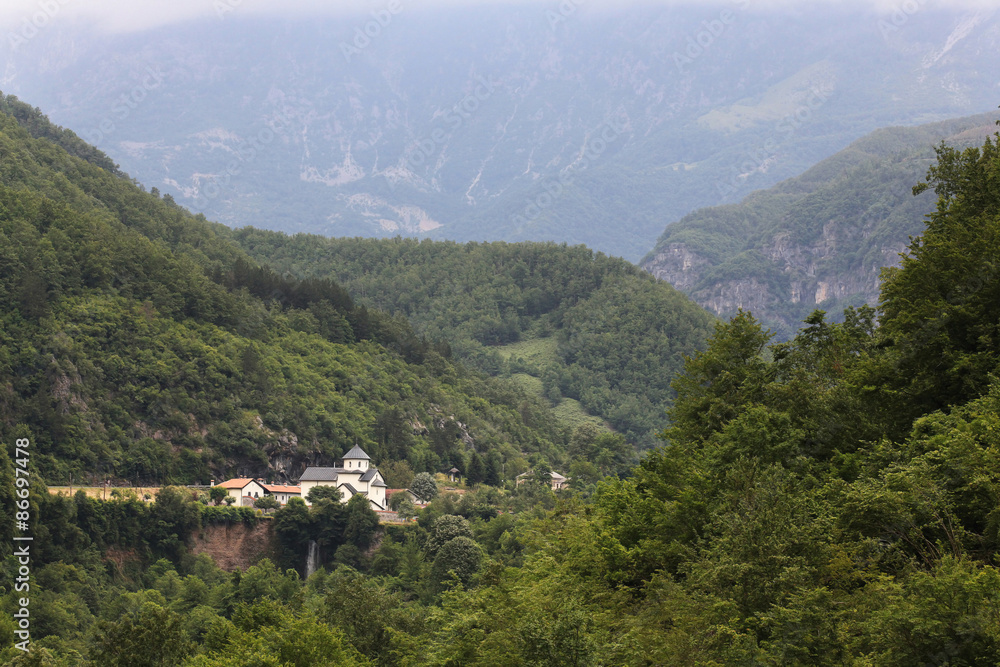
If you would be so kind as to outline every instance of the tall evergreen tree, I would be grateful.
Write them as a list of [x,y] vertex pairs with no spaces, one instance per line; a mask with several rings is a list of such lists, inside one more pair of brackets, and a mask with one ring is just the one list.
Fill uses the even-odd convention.
[[881,305],[885,343],[892,351],[896,384],[905,393],[897,408],[910,417],[949,405],[961,403],[985,392],[991,374],[997,372],[1000,352],[1000,172],[1000,147],[989,138],[981,148],[969,148],[962,151],[943,145],[937,149],[938,163],[928,171],[928,181],[913,188],[916,194],[932,186],[939,197],[936,210],[930,215],[924,235],[913,240],[900,268],[884,271]]
[[477,452],[473,452],[471,456],[466,475],[467,482],[471,485],[479,484],[485,481],[486,477],[486,469],[481,455]]

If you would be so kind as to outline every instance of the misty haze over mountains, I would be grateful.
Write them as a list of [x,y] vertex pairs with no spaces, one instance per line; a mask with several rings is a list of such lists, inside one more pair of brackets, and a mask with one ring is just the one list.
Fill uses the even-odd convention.
[[551,240],[588,246],[635,261],[651,249],[667,224],[698,208],[728,202],[793,176],[878,127],[916,124],[994,109],[1000,96],[1000,34],[994,10],[916,2],[881,8],[759,5],[751,2],[596,9],[581,1],[416,8],[403,1],[371,4],[367,13],[330,16],[267,18],[232,0],[220,0],[213,15],[138,31],[103,33],[84,20],[52,20],[33,32],[14,20],[3,44],[2,86],[108,153],[130,176],[225,224],[338,236],[413,236],[460,240]]

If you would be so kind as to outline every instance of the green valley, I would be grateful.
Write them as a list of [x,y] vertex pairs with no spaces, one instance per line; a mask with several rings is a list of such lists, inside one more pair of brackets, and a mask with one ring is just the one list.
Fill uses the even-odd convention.
[[363,304],[408,318],[418,333],[432,340],[448,340],[455,357],[496,377],[524,374],[542,381],[541,393],[574,424],[583,418],[574,402],[643,449],[654,445],[656,433],[666,426],[665,412],[673,397],[670,382],[688,357],[701,349],[714,319],[670,286],[653,279],[627,262],[578,246],[532,243],[458,243],[407,239],[330,239],[309,235],[294,236],[246,228],[231,235],[252,258],[296,279],[333,278]]
[[[16,99],[0,97],[0,661],[15,667],[461,667],[817,665],[831,667],[1000,664],[1000,133],[981,117],[913,130],[887,129],[793,180],[734,207],[704,211],[668,230],[658,250],[692,278],[693,294],[729,279],[752,279],[769,290],[760,314],[741,309],[721,321],[642,269],[579,245],[326,238],[222,227],[127,177],[103,154]],[[301,497],[262,494],[252,506],[229,506],[255,478],[205,485],[221,475],[316,483],[347,450],[351,478],[385,488],[387,512],[348,485],[316,484]],[[864,281],[898,242],[905,256],[864,290],[793,299],[805,283],[863,269]],[[792,265],[807,254],[816,262],[791,278],[774,257]],[[107,500],[79,487],[111,481]],[[75,484],[74,496],[49,492],[66,481]],[[739,122],[742,108],[712,122]],[[925,149],[939,135],[954,143]]]

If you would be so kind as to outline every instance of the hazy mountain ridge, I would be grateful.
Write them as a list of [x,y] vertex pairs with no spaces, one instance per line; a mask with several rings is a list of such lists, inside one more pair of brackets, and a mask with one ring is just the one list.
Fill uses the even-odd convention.
[[585,8],[554,22],[541,5],[404,11],[356,53],[345,51],[367,20],[265,21],[232,13],[212,27],[181,25],[133,35],[100,36],[78,28],[54,26],[9,56],[3,84],[104,149],[134,177],[227,224],[336,235],[390,236],[401,233],[459,240],[553,240],[586,245],[637,260],[652,244],[666,223],[700,207],[730,201],[794,175],[879,126],[943,118],[990,107],[998,36],[991,16],[924,8],[891,32],[879,27],[880,17],[849,10],[767,12],[734,3],[720,6],[652,8],[622,13]]
[[934,195],[930,191],[914,198],[911,187],[923,180],[934,159],[933,146],[943,141],[953,145],[976,145],[996,130],[992,113],[912,128],[887,128],[871,134],[795,178],[749,196],[742,203],[699,210],[668,226],[654,250],[640,263],[647,271],[677,287],[718,315],[729,316],[741,308],[751,311],[785,337],[816,307],[837,313],[848,305],[875,304],[879,296],[881,268],[898,265],[911,237],[922,232],[925,216],[933,209]]

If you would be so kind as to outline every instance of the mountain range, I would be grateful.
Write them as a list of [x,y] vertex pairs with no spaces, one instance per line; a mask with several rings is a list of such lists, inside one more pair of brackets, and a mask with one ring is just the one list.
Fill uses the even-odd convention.
[[751,192],[795,176],[873,130],[890,125],[910,125],[986,111],[996,104],[1000,41],[993,12],[924,5],[878,11],[854,5],[771,7],[742,2],[633,6],[512,4],[415,8],[314,19],[264,18],[232,8],[214,19],[113,34],[81,21],[55,21],[30,39],[0,45],[0,88],[25,98],[108,154],[127,173],[191,209],[228,225],[336,236],[409,236],[457,240],[553,241],[579,244],[636,262],[651,249],[667,224],[699,208],[738,201]]

